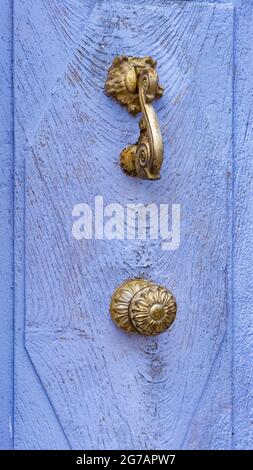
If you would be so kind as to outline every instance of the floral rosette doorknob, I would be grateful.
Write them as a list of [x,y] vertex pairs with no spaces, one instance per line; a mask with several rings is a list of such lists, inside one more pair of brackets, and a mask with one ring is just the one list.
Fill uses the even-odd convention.
[[110,308],[111,316],[117,326],[128,332],[136,332],[140,334],[152,336],[157,335],[165,331],[171,326],[174,321],[176,316],[177,306],[175,298],[171,292],[163,286],[157,285],[150,281],[142,279],[134,279],[125,282],[117,288],[113,295]]

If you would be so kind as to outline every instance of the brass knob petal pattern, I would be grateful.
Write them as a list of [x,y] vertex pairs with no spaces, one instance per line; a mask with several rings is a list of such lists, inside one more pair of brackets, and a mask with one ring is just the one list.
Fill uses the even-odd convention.
[[150,336],[157,335],[165,331],[171,326],[174,321],[176,316],[177,306],[175,298],[171,292],[165,287],[155,284],[148,280],[138,278],[126,281],[116,289],[112,297],[110,308],[112,318],[118,327],[128,332],[133,332]]

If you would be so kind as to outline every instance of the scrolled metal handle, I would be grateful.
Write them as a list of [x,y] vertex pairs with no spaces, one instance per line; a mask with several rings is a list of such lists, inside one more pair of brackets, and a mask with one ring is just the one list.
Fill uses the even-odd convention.
[[126,147],[120,154],[120,160],[121,166],[125,173],[145,179],[155,180],[160,178],[160,171],[163,161],[163,156],[164,150],[162,137],[157,116],[151,103],[154,99],[162,97],[163,89],[159,84],[159,78],[156,69],[156,62],[150,57],[141,58],[137,57],[117,56],[109,69],[105,87],[106,95],[111,96],[127,108],[130,113],[134,115],[141,111],[143,115],[139,123],[140,129],[140,135],[137,143]]

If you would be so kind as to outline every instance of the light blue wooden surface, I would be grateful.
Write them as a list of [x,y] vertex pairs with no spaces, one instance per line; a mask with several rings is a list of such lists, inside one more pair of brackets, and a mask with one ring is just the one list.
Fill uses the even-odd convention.
[[[24,160],[29,160],[30,144],[36,144],[36,136],[43,127],[44,110],[49,108],[61,84],[61,78],[81,35],[91,10],[92,2],[70,1],[56,2],[52,0],[31,2],[16,0],[14,13],[16,44],[16,94],[23,99],[16,102],[16,162],[15,263],[16,280],[15,299],[16,334],[15,338],[16,360],[15,382],[16,396],[15,429],[15,448],[68,448],[77,445],[78,437],[85,435],[84,430],[76,431],[62,422],[62,417],[55,407],[55,382],[47,383],[48,370],[43,366],[43,361],[35,357],[37,369],[31,364],[24,348],[23,328],[24,322],[24,258],[23,205]],[[252,100],[250,92],[252,81],[250,74],[252,59],[252,2],[235,0],[235,31],[234,36],[236,72],[234,87],[234,226],[234,255],[232,287],[233,324],[230,329],[233,338],[224,339],[221,350],[217,349],[217,357],[198,405],[193,411],[188,433],[183,434],[177,429],[176,437],[183,447],[217,447],[252,448],[252,442],[252,325],[251,321],[252,263],[252,204],[249,197],[252,192],[252,162],[251,157],[252,127],[250,123]],[[2,334],[4,349],[8,356],[7,369],[1,387],[1,398],[6,400],[1,422],[1,447],[11,447],[10,424],[12,387],[8,372],[12,371],[11,342],[12,321],[11,290],[13,281],[11,261],[12,253],[12,243],[5,232],[6,247],[4,265],[5,277],[3,286],[9,289],[7,296],[1,296],[1,305],[8,307]],[[166,439],[171,438],[167,428],[170,419],[168,415],[165,401],[160,408],[163,412],[166,407],[166,419],[160,422],[160,429],[156,437],[157,446],[164,433]],[[3,213],[8,213],[13,191],[10,178],[7,191],[3,193]],[[139,384],[137,390],[142,391],[142,397],[153,404],[160,392],[158,383],[154,388],[154,394],[145,393]],[[11,176],[12,154],[8,143],[8,156],[2,167]],[[30,350],[36,357],[39,342],[33,343],[31,333]],[[187,419],[182,413],[178,426],[184,426]],[[9,70],[8,52],[4,64],[5,70]],[[166,346],[162,350],[166,364],[168,359]],[[11,30],[11,19],[9,14],[9,23],[6,17],[7,31]],[[159,354],[150,353],[153,362],[158,360]],[[171,2],[152,2],[158,7]],[[220,395],[226,399],[220,404],[216,398]],[[224,416],[228,427],[223,425]],[[121,392],[118,403],[122,403]],[[174,164],[170,158],[170,168]],[[9,390],[7,398],[4,390]],[[219,415],[219,405],[223,412]],[[157,366],[148,370],[157,370]],[[195,11],[200,8],[195,4]],[[229,403],[231,397],[234,403]],[[130,127],[129,138],[132,131]]]
[[235,62],[236,66],[234,88],[234,190],[233,205],[234,209],[233,240],[234,246],[233,255],[233,439],[233,446],[238,449],[244,448],[253,449],[253,375],[252,371],[253,355],[253,304],[252,300],[253,286],[253,246],[252,242],[253,222],[253,163],[252,159],[253,147],[253,134],[252,115],[253,111],[252,78],[253,56],[253,1],[236,1],[235,33]]
[[[230,256],[231,161],[232,111],[233,9],[228,6],[197,5],[190,3],[148,6],[99,3],[94,8],[72,56],[47,105],[31,142],[26,161],[25,228],[26,257],[25,286],[26,292],[25,343],[27,352],[71,447],[135,449],[144,448],[189,448],[218,447],[218,438],[224,448],[231,445],[230,341],[229,336],[230,320],[228,291]],[[151,54],[158,60],[160,76],[166,90],[165,98],[156,104],[165,140],[165,160],[162,179],[156,184],[128,178],[120,171],[117,162],[122,145],[136,133],[136,122],[104,95],[104,86],[107,70],[114,56],[129,53],[135,55]],[[91,241],[79,243],[72,238],[70,214],[74,205],[81,201],[92,204],[97,194],[104,196],[104,203],[176,203],[182,206],[182,240],[180,249],[174,252],[162,252],[159,241]],[[111,293],[122,280],[143,274],[169,286],[175,294],[179,305],[178,320],[171,332],[158,338],[129,337],[113,327],[108,311]],[[223,386],[222,391],[212,387],[210,376],[219,376]],[[206,400],[212,407],[212,416],[206,413]]]
[[11,448],[13,441],[13,425],[12,421],[13,417],[13,197],[14,193],[13,176],[13,128],[12,105],[12,9],[11,0],[5,2],[1,1],[0,30],[0,134],[0,243],[0,308],[1,316],[0,341],[0,448]]

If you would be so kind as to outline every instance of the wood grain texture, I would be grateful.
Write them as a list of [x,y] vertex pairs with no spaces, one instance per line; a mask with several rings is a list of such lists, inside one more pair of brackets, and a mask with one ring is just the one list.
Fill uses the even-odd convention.
[[[39,381],[35,380],[34,371],[30,366],[23,348],[23,284],[24,280],[23,231],[23,163],[27,153],[25,136],[32,138],[54,89],[57,79],[65,68],[67,58],[71,53],[67,47],[65,56],[62,51],[67,44],[60,46],[63,39],[64,21],[55,17],[56,6],[52,1],[34,2],[15,0],[14,19],[15,23],[16,73],[16,110],[20,117],[16,124],[16,209],[15,213],[16,275],[15,303],[16,311],[16,410],[15,430],[16,446],[29,448],[62,447],[67,444],[61,437],[63,431],[55,432],[55,417],[47,418],[50,414],[48,403]],[[251,36],[252,10],[251,0],[232,0],[231,4],[235,5],[235,63],[236,67],[234,103],[235,181],[234,200],[235,204],[234,255],[233,305],[234,324],[233,335],[234,339],[233,410],[233,444],[235,448],[252,448],[252,373],[251,369],[252,357],[251,323],[252,309],[251,295],[252,289],[252,246],[251,242],[252,224],[252,205],[250,197],[252,185],[252,163],[250,115],[252,104],[250,88],[251,84],[252,42]],[[196,444],[203,438],[202,448],[205,444],[205,432],[209,436],[207,440],[209,444],[215,439],[215,418],[219,414],[212,413],[213,421],[210,425],[211,411],[217,403],[215,398],[220,389],[216,375],[217,367],[223,369],[223,353],[219,356],[201,400],[205,402],[196,410],[194,434],[199,434]],[[4,272],[3,285],[6,294],[1,297],[1,305],[7,306],[7,328],[2,324],[2,338],[9,338],[3,349],[8,357],[6,364],[10,364],[9,326],[12,313],[10,290],[12,275],[12,268],[10,260],[12,247],[10,227],[9,236],[3,250],[3,259],[7,260]],[[4,214],[8,214],[13,188],[8,184],[1,200]],[[2,159],[4,184],[9,174],[9,162]],[[4,60],[0,65],[8,77],[9,63]],[[62,19],[64,2],[56,2],[61,5],[56,16]],[[150,2],[156,5],[168,5],[169,1]],[[222,435],[217,435],[216,446],[222,442]],[[5,24],[4,35],[9,35],[8,22]],[[226,351],[227,339],[221,350],[228,358]],[[7,434],[2,434],[2,438],[9,440],[10,434],[8,429]],[[8,152],[4,145],[3,152],[6,158],[10,148],[7,144]],[[76,7],[76,3],[65,0],[69,9],[70,3]],[[49,426],[44,427],[43,422],[49,418]],[[8,86],[0,89],[5,91],[6,99]],[[9,121],[4,113],[4,125]],[[93,0],[88,3],[88,8],[92,8]],[[5,420],[0,420],[6,431]],[[81,8],[85,8],[84,2],[80,2]],[[27,83],[31,83],[31,88],[27,87]],[[5,22],[5,15],[0,17]],[[0,364],[4,367],[4,361]]]
[[[164,9],[160,6],[112,5],[110,9],[102,1],[93,11],[64,77],[60,81],[38,127],[26,163],[26,348],[71,447],[136,449],[143,448],[229,448],[231,444],[231,391],[230,368],[231,355],[230,320],[228,305],[228,268],[230,260],[230,226],[231,124],[233,11],[229,6],[199,5],[189,2],[169,4]],[[131,141],[136,132],[136,122],[104,95],[103,90],[107,69],[116,53],[150,54],[158,60],[160,77],[167,94],[156,106],[165,139],[165,162],[161,181],[155,183],[131,179],[121,173],[117,163],[122,145]],[[92,206],[96,194],[103,194],[105,202],[181,203],[182,209],[182,240],[180,249],[173,253],[161,251],[159,241],[88,241],[79,243],[71,237],[72,209],[77,202],[89,202]],[[144,274],[170,287],[177,297],[179,308],[178,320],[169,334],[156,338],[130,337],[113,328],[108,312],[110,294],[123,279]],[[219,384],[211,382],[214,376],[219,378]]]
[[[24,348],[24,279],[25,275],[24,242],[24,162],[28,154],[29,142],[32,138],[57,85],[57,81],[65,69],[74,44],[73,39],[67,48],[63,39],[64,33],[61,29],[60,25],[62,21],[59,17],[64,16],[69,26],[73,23],[72,27],[77,39],[76,1],[68,1],[68,11],[63,11],[63,1],[58,10],[58,21],[53,12],[53,3],[39,0],[33,1],[14,0],[14,81],[15,103],[15,248],[15,360],[16,364],[15,373],[15,413],[14,444],[15,448],[40,449],[48,449],[69,448],[69,443],[46,394],[42,384],[34,369]],[[82,20],[79,24],[80,32],[84,26],[91,4],[83,1],[80,4],[82,15]]]
[[14,9],[16,48],[16,61],[18,72],[16,83],[17,94],[23,98],[22,106],[17,106],[16,115],[17,131],[21,134],[18,139],[22,139],[24,146],[31,140],[43,114],[45,108],[50,100],[59,79],[73,50],[84,27],[91,8],[89,0],[64,0],[36,0],[36,2],[29,0],[14,0]]
[[253,218],[253,163],[252,158],[253,128],[252,124],[253,108],[252,78],[253,56],[253,5],[250,0],[236,1],[236,39],[235,58],[236,64],[234,94],[234,186],[234,228],[233,232],[234,244],[233,277],[233,339],[233,446],[238,449],[253,449],[253,373],[252,369],[253,357],[253,305],[252,301],[253,283],[253,251],[252,240]]
[[12,447],[13,439],[13,237],[13,128],[12,105],[12,14],[11,1],[8,0],[0,17],[0,48],[1,52],[0,57],[0,191],[1,195],[0,200],[0,241],[0,308],[1,316],[0,339],[0,428],[0,449],[7,449]]
[[[253,47],[253,5],[251,0],[234,0],[229,3],[234,4],[234,61],[235,67],[234,71],[233,136],[234,143],[233,188],[233,279],[232,283],[233,329],[233,365],[232,369],[233,377],[233,439],[232,446],[236,449],[252,449],[253,445],[253,376],[252,372],[253,352],[253,333],[252,326],[253,306],[252,302],[253,282],[253,273],[252,269],[253,259],[252,234],[253,224],[253,211],[252,196],[253,192],[252,131],[252,111],[253,107],[252,88]],[[221,0],[217,3],[226,3],[228,0]]]

